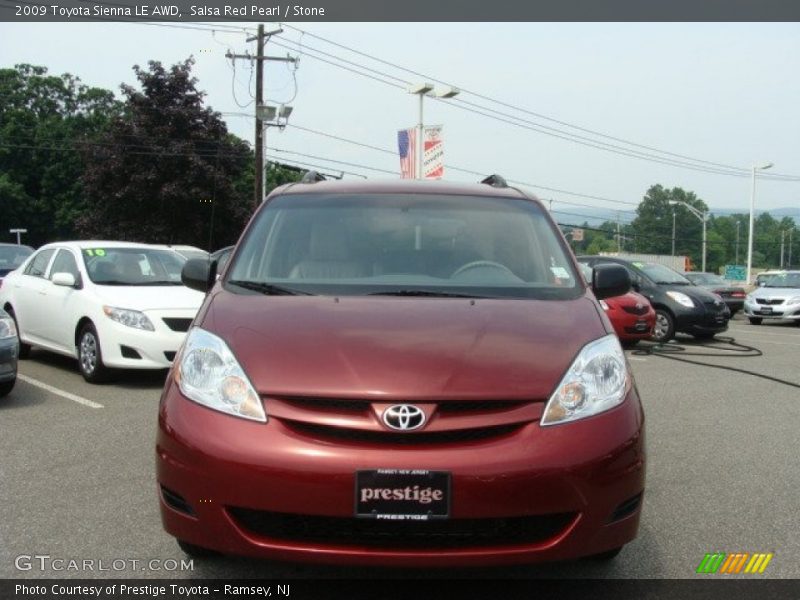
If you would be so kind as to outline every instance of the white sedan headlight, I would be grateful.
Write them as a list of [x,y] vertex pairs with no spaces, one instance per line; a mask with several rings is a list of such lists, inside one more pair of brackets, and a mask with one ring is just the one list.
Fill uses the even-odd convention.
[[680,292],[674,291],[667,291],[666,294],[672,299],[683,306],[690,308],[694,307],[694,303],[692,299],[687,295]]
[[154,331],[154,327],[152,323],[146,315],[139,311],[107,306],[103,306],[103,311],[109,318],[126,326],[147,331]]
[[17,332],[15,324],[11,317],[4,316],[0,318],[0,339],[16,338]]
[[612,334],[587,344],[580,352],[550,398],[543,414],[541,425],[552,425],[576,420],[595,415],[608,410],[622,403],[632,384],[624,354],[617,337]]
[[192,327],[183,345],[174,374],[181,391],[187,398],[215,410],[235,416],[267,423],[267,418],[263,405],[248,378],[225,342],[217,336],[198,327]]
[[785,303],[791,305],[793,304],[800,303],[800,296],[796,296],[796,297],[791,298]]

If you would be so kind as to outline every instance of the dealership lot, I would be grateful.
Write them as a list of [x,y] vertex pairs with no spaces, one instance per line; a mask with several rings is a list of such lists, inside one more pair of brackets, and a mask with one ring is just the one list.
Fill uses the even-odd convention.
[[[402,572],[402,576],[505,577],[692,577],[706,552],[771,552],[775,555],[762,577],[800,577],[800,541],[796,513],[800,474],[797,468],[797,426],[800,421],[800,389],[760,377],[713,367],[733,367],[799,384],[800,328],[790,325],[751,325],[739,315],[725,334],[764,353],[760,356],[699,346],[690,338],[678,338],[687,351],[669,356],[708,364],[692,365],[641,350],[628,353],[646,411],[649,459],[644,511],[639,536],[613,563],[604,564],[587,561],[500,569]],[[164,377],[163,372],[125,373],[113,384],[94,386],[84,382],[72,360],[34,350],[31,360],[20,362],[20,379],[12,395],[0,402],[0,431],[4,452],[0,472],[0,577],[82,577],[105,576],[150,577],[369,577],[398,576],[398,571],[276,564],[240,558],[194,559],[193,570],[172,570],[185,557],[160,526],[154,474],[154,448],[158,400]],[[91,571],[59,570],[70,563],[50,563],[54,559],[93,561]],[[51,557],[43,561],[16,558],[35,555]],[[693,356],[697,351],[717,356]]]

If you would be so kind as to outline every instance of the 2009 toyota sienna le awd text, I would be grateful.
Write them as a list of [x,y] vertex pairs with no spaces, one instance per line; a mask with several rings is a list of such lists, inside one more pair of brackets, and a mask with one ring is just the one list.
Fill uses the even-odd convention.
[[612,557],[637,535],[645,477],[643,411],[626,358],[597,299],[626,293],[631,283],[625,268],[610,264],[595,268],[590,290],[559,230],[540,202],[509,186],[497,175],[475,185],[409,181],[352,183],[320,181],[314,175],[272,192],[252,218],[219,280],[208,261],[188,261],[183,270],[184,283],[209,292],[173,365],[161,399],[156,452],[160,505],[164,527],[190,555],[212,551],[300,562],[408,566],[443,566],[524,563],[589,556]]

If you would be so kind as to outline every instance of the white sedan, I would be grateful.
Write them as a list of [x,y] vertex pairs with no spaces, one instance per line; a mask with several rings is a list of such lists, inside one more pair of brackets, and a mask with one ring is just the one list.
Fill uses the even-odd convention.
[[20,357],[25,358],[32,345],[51,351],[77,358],[82,375],[89,382],[99,382],[108,378],[111,368],[140,369],[157,369],[169,367],[204,298],[203,294],[182,285],[180,275],[185,259],[173,251],[142,244],[119,242],[87,241],[53,243],[41,247],[16,270],[6,276],[0,288],[0,304],[16,321],[20,342]]

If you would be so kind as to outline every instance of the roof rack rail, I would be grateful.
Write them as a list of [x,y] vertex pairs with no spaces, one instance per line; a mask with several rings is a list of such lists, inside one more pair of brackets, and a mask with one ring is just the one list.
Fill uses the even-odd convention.
[[487,184],[493,186],[493,187],[504,188],[508,187],[506,180],[501,176],[497,174],[493,174],[480,181],[481,184]]
[[311,170],[305,172],[302,177],[300,183],[315,183],[323,181],[326,181],[326,177],[316,171]]

